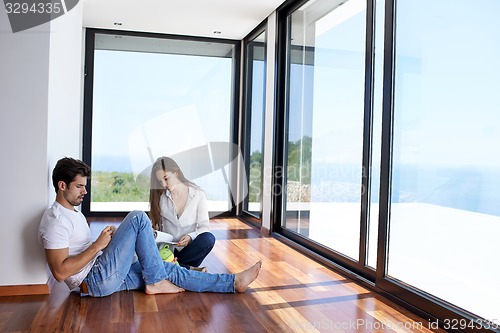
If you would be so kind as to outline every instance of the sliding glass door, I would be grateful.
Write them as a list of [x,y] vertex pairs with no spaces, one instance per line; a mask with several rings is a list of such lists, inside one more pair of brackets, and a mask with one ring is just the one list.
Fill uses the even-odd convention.
[[472,4],[465,1],[425,1],[397,0],[395,49],[392,165],[389,232],[388,276],[487,319],[500,318],[500,266],[498,262],[500,251],[500,152],[500,101],[497,96],[500,89],[500,24],[497,19],[500,8],[500,2],[491,0],[476,1]]
[[260,222],[261,218],[262,208],[263,175],[264,169],[264,123],[266,91],[266,32],[263,27],[258,27],[254,33],[249,36],[249,40],[245,42],[245,82],[243,116],[243,141],[248,183],[248,194],[243,203],[243,211]]
[[289,29],[287,37],[287,111],[285,144],[286,181],[285,194],[285,216],[282,227],[296,233],[354,260],[359,260],[359,244],[363,169],[362,164],[363,152],[366,10],[366,2],[352,0],[343,4],[339,1],[318,0],[304,5],[293,12],[288,18]]
[[494,0],[466,1],[359,0],[338,1],[313,0],[295,2],[279,11],[279,42],[277,132],[275,185],[283,185],[275,204],[275,231],[345,268],[364,284],[367,280],[405,305],[420,309],[446,330],[474,331],[478,329],[499,330],[500,269],[498,264],[500,223],[500,102],[497,95],[500,90],[500,25],[496,17],[500,10],[500,2]]

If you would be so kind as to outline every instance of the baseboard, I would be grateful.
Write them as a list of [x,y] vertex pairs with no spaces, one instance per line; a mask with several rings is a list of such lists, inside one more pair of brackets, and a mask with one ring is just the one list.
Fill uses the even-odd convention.
[[269,237],[271,234],[270,229],[267,228],[262,226],[260,230],[261,236],[265,237]]
[[0,286],[0,297],[5,296],[12,296],[35,295],[43,295],[50,294],[49,285],[47,284],[38,284],[34,285],[18,285],[4,286]]

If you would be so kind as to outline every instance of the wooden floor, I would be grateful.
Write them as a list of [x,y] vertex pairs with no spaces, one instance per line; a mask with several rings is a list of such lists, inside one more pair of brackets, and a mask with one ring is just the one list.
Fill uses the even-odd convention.
[[[261,274],[245,294],[185,293],[170,295],[160,295],[150,296],[138,291],[126,291],[102,298],[81,298],[78,293],[69,291],[64,284],[57,284],[49,296],[35,296],[0,297],[0,332],[195,332],[406,332],[445,332],[441,330],[431,330],[426,320],[420,318],[306,257],[273,238],[262,238],[258,230],[235,219],[217,219],[211,221],[211,228],[217,239],[216,246],[204,263],[211,272],[239,272],[261,259],[263,263]],[[101,227],[98,223],[92,223],[94,228]]]

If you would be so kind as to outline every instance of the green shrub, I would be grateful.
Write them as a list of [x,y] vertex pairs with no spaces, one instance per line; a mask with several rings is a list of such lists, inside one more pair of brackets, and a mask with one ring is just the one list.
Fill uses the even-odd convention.
[[91,196],[93,202],[149,202],[149,182],[139,178],[137,180],[132,173],[111,172],[96,171],[92,173],[91,184]]

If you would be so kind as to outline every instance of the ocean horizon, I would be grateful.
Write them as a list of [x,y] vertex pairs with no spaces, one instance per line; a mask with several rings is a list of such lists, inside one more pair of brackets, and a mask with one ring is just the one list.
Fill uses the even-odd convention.
[[[487,214],[500,216],[500,172],[495,168],[465,167],[456,166],[442,167],[429,166],[427,167],[406,165],[392,171],[392,202],[423,202]],[[327,165],[312,167],[311,176],[314,201],[337,201],[342,198],[357,201],[360,183],[360,174],[352,171],[357,169],[352,166],[336,166],[330,167],[337,172],[324,172],[329,169]],[[93,171],[133,173],[130,160],[127,156],[94,156],[92,162]],[[227,198],[227,185],[222,177],[215,175],[221,171],[216,171],[215,173],[192,180],[217,199]],[[348,195],[340,195],[331,191],[340,183],[347,184],[343,187],[348,189]],[[378,190],[371,198],[372,202],[378,202]],[[372,184],[378,188],[379,179],[373,179]],[[348,172],[338,172],[338,170],[351,170]],[[322,172],[315,172],[315,168]]]

